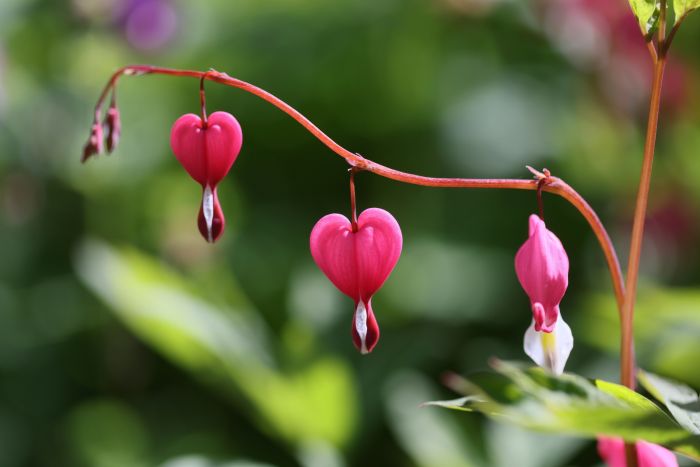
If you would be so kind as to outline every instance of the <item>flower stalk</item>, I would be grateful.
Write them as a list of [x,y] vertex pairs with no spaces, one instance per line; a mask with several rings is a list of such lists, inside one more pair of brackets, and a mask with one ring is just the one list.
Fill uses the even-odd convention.
[[[111,89],[115,87],[121,76],[137,76],[150,74],[192,78],[211,81],[248,92],[270,103],[291,117],[336,154],[345,159],[351,167],[359,171],[366,171],[382,177],[400,182],[427,187],[536,190],[552,193],[562,197],[576,208],[586,220],[596,237],[603,252],[609,271],[618,307],[621,311],[624,298],[624,282],[617,254],[610,238],[598,215],[579,193],[561,179],[553,176],[536,175],[535,179],[492,179],[446,178],[429,177],[400,171],[381,165],[345,148],[337,143],[296,109],[279,98],[259,87],[214,70],[204,71],[174,69],[148,65],[129,65],[115,71],[105,86],[96,104],[95,111],[99,112]],[[546,177],[546,182],[540,187],[541,177]]]

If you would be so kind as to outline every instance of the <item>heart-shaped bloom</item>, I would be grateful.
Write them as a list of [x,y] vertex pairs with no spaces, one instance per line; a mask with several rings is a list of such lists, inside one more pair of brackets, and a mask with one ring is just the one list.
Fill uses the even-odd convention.
[[[638,467],[678,467],[678,462],[676,456],[670,451],[658,445],[642,441],[639,441],[635,444],[638,458]],[[608,467],[626,467],[625,447],[624,442],[621,438],[614,438],[602,437],[598,439],[598,452],[601,457],[606,463]]]
[[360,352],[364,354],[371,352],[379,338],[379,329],[371,305],[372,296],[378,291],[390,274],[398,260],[402,249],[402,236],[400,228],[393,216],[383,209],[371,208],[362,212],[357,221],[357,228],[354,232],[351,222],[342,214],[329,214],[320,219],[313,228],[310,239],[311,253],[316,263],[328,278],[340,291],[354,300],[355,308],[352,329],[353,342]]
[[227,112],[215,112],[208,117],[206,124],[197,114],[185,114],[175,122],[171,130],[171,147],[176,157],[192,178],[200,184],[203,190],[202,201],[198,218],[198,225],[200,232],[207,241],[214,242],[222,235],[225,225],[225,221],[217,195],[217,185],[226,175],[239,154],[242,144],[242,130],[237,120]]
[[573,346],[573,338],[570,328],[561,317],[559,305],[568,286],[569,261],[561,242],[552,232],[547,229],[544,222],[536,214],[529,217],[529,237],[516,254],[515,267],[519,281],[530,299],[533,316],[532,323],[525,334],[524,343],[525,352],[539,365],[557,373],[563,372],[564,367]]

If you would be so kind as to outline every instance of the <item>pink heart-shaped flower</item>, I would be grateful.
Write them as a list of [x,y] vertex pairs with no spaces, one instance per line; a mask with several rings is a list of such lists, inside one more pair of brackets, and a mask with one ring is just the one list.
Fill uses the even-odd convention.
[[206,127],[199,115],[191,114],[182,115],[174,124],[171,130],[171,147],[176,157],[192,178],[204,187],[209,186],[213,189],[226,175],[239,154],[242,144],[242,131],[238,122],[231,114],[224,112],[215,112],[208,117]]
[[225,225],[225,219],[217,195],[216,186],[226,175],[239,154],[242,144],[242,130],[236,119],[227,112],[215,112],[208,117],[206,124],[195,114],[185,114],[175,122],[171,130],[171,147],[177,159],[193,179],[203,186],[202,201],[198,217],[198,227],[203,237],[210,242],[216,241],[222,235]]
[[333,284],[342,292],[354,300],[356,308],[353,324],[353,339],[355,344],[362,353],[369,353],[376,344],[379,337],[379,330],[371,306],[371,298],[387,279],[399,259],[402,248],[402,236],[400,228],[393,216],[383,209],[371,208],[361,213],[357,222],[357,230],[353,232],[352,224],[345,216],[338,214],[329,214],[320,219],[313,228],[310,239],[311,253],[316,263]]

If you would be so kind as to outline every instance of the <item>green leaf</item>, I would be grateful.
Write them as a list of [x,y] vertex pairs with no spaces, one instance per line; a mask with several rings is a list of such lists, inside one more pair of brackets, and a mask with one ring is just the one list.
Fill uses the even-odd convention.
[[661,6],[660,4],[660,0],[629,0],[630,5],[643,33],[648,40],[655,31],[658,26]]
[[448,400],[430,401],[424,403],[423,406],[434,406],[446,408],[454,410],[469,412],[475,411],[468,406],[473,402],[478,402],[479,398],[478,396],[466,396],[455,399]]
[[351,437],[356,421],[357,405],[356,392],[351,372],[343,361],[330,357],[319,358],[287,371],[273,357],[273,340],[267,338],[266,329],[233,281],[228,281],[226,287],[232,303],[228,306],[215,305],[196,292],[187,280],[155,259],[132,249],[117,249],[98,241],[86,241],[79,250],[75,262],[78,273],[84,284],[109,306],[117,317],[137,336],[173,362],[239,403],[243,395],[246,410],[252,409],[254,419],[262,429],[292,443],[303,445],[310,441],[321,441],[331,446],[342,447]]
[[673,0],[673,8],[675,16],[675,23],[677,24],[681,22],[689,13],[698,8],[700,8],[700,0]]
[[572,374],[556,376],[538,368],[529,368],[515,364],[496,361],[492,364],[496,372],[480,373],[451,385],[467,398],[431,404],[452,409],[482,412],[492,418],[539,431],[593,438],[600,436],[620,437],[628,441],[643,440],[659,444],[700,461],[700,436],[686,430],[650,400],[623,386],[603,381],[594,381]]
[[651,373],[640,371],[638,374],[638,378],[642,385],[656,398],[666,406],[679,424],[689,431],[696,434],[700,434],[700,399],[698,395],[694,390],[687,386],[661,377]]

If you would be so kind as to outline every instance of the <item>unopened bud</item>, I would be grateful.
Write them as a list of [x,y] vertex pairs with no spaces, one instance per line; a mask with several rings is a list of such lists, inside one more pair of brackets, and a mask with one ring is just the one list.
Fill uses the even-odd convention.
[[91,132],[89,138],[83,149],[83,155],[81,161],[84,162],[90,157],[95,154],[99,154],[103,151],[104,139],[102,126],[97,120],[92,123]]
[[121,133],[121,123],[119,111],[116,106],[112,106],[108,109],[105,121],[106,128],[107,130],[106,145],[108,153],[111,153],[117,147]]

